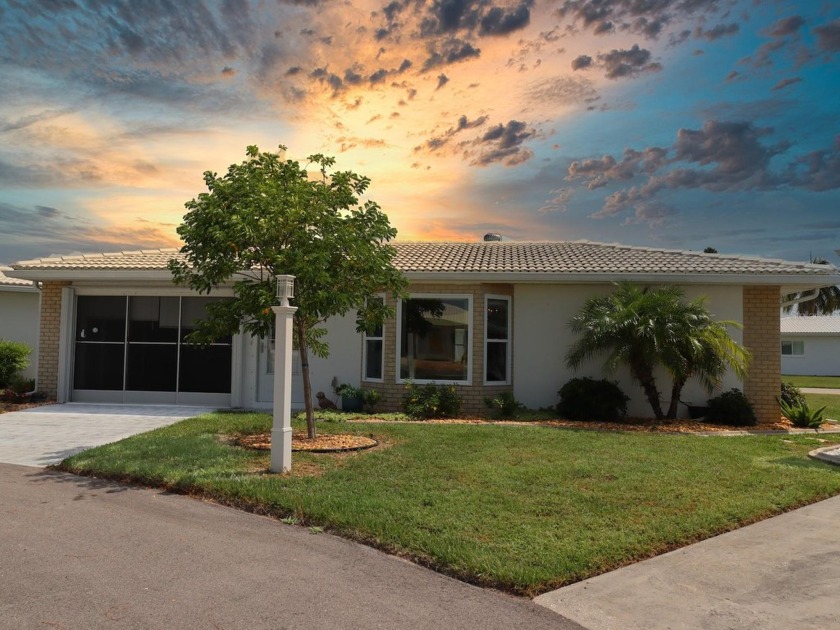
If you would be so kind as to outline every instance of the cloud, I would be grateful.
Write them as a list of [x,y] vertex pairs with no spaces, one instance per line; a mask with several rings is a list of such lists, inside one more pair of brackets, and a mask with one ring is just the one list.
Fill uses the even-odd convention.
[[650,51],[641,48],[636,44],[632,48],[623,50],[619,49],[614,49],[608,53],[598,55],[599,65],[605,69],[607,78],[614,79],[626,77],[632,77],[642,73],[657,72],[662,69],[660,64],[650,62],[651,55]]
[[525,93],[527,100],[556,105],[586,105],[596,102],[599,97],[591,82],[585,78],[561,76],[534,82],[528,85]]
[[817,45],[820,50],[827,53],[832,53],[840,51],[840,18],[833,21],[813,29],[817,37]]
[[774,91],[778,91],[797,83],[802,81],[802,77],[793,77],[791,78],[783,79],[778,82],[772,89]]
[[531,2],[524,2],[510,11],[497,6],[493,7],[481,18],[480,23],[479,35],[506,35],[510,33],[523,28],[529,24],[530,20],[530,12]]
[[442,73],[437,77],[438,81],[435,90],[439,90],[446,85],[449,81],[449,78],[444,74]]
[[525,141],[535,136],[537,131],[528,128],[525,122],[511,120],[505,125],[500,123],[487,131],[479,138],[475,140],[473,144],[481,147],[480,151],[471,164],[481,166],[499,162],[509,166],[513,166],[526,161],[532,157],[533,152],[521,146]]
[[698,28],[695,32],[695,36],[704,38],[708,41],[713,41],[729,35],[733,35],[739,32],[740,29],[738,23],[731,23],[727,25],[720,24],[708,30],[703,30],[702,28]]
[[797,33],[805,23],[805,19],[798,15],[794,15],[786,18],[781,19],[776,22],[767,29],[767,33],[770,37],[777,38],[787,37],[788,36]]
[[429,51],[429,55],[423,63],[422,68],[423,72],[446,65],[457,63],[472,58],[480,57],[481,51],[468,42],[455,39],[444,41],[440,46],[440,50],[435,49],[433,45]]
[[571,66],[573,70],[577,70],[587,68],[591,66],[593,62],[592,56],[586,55],[581,55],[572,60]]
[[425,150],[430,153],[438,152],[457,134],[463,131],[477,128],[485,124],[488,118],[487,116],[481,116],[471,121],[466,115],[461,115],[454,126],[449,127],[442,135],[434,136],[421,145],[414,148],[415,153]]
[[[605,199],[602,208],[592,216],[599,218],[615,215],[629,209],[639,209],[664,191],[682,189],[701,189],[718,192],[757,190],[767,190],[786,185],[816,190],[825,190],[840,187],[840,139],[835,139],[834,148],[815,152],[793,159],[785,171],[774,171],[769,167],[773,158],[786,152],[791,146],[787,140],[769,144],[764,140],[772,134],[773,129],[757,127],[750,122],[726,122],[709,120],[699,129],[679,129],[675,143],[670,147],[651,147],[638,151],[628,148],[620,161],[611,156],[571,161],[566,177],[570,181],[582,181],[591,191],[616,182],[635,184],[610,193]],[[652,211],[648,208],[640,214],[650,220]]]
[[545,202],[543,206],[538,209],[538,213],[542,214],[559,213],[566,212],[568,208],[568,204],[574,193],[574,189],[570,187],[566,187],[550,190],[550,194],[555,196]]
[[556,16],[569,22],[572,27],[580,27],[595,34],[600,34],[617,30],[643,36],[650,39],[657,39],[669,24],[694,19],[701,21],[710,15],[729,7],[731,3],[727,0],[652,0],[648,1],[630,0],[600,0],[596,2],[587,0],[564,0],[555,12]]

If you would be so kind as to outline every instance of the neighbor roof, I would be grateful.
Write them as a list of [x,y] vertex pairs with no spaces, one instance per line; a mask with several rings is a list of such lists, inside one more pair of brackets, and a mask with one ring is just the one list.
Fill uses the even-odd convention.
[[785,317],[781,319],[781,334],[787,334],[814,335],[829,334],[840,334],[840,316],[833,315],[831,316],[805,316]]
[[31,280],[22,279],[6,276],[4,272],[13,270],[10,267],[0,266],[0,289],[8,290],[31,291],[35,292],[37,289]]
[[[397,252],[395,265],[413,280],[441,279],[494,282],[541,281],[602,281],[623,279],[642,281],[695,281],[733,283],[749,278],[756,282],[819,286],[840,283],[840,272],[832,265],[819,265],[756,257],[639,247],[583,241],[559,242],[504,242],[394,242]],[[167,262],[173,258],[182,259],[177,249],[153,250],[51,257],[19,262],[13,266],[20,278],[73,278],[73,272],[106,271],[166,272]]]

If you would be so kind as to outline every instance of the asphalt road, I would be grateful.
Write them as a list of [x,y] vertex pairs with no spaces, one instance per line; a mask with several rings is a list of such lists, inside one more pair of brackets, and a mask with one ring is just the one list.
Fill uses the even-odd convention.
[[163,628],[275,629],[288,628],[390,628],[572,629],[582,627],[527,600],[473,587],[369,548],[336,537],[186,497],[28,467],[0,464],[0,628],[28,629]]

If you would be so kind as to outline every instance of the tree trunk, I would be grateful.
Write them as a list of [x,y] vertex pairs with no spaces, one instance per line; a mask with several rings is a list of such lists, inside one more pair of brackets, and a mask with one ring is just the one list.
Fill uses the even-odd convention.
[[651,406],[657,420],[664,420],[664,415],[661,408],[660,397],[653,374],[651,369],[644,365],[637,365],[631,365],[631,371],[642,387],[648,401]]
[[677,416],[679,400],[681,395],[682,390],[687,379],[679,379],[675,378],[672,387],[670,404],[666,416],[667,419],[671,420],[675,420]]
[[300,356],[304,395],[305,410],[307,427],[307,434],[309,439],[314,439],[316,436],[314,414],[314,409],[311,392],[310,374],[308,360],[308,351],[305,339],[305,331],[303,323],[296,319],[295,326],[297,334],[298,348]]

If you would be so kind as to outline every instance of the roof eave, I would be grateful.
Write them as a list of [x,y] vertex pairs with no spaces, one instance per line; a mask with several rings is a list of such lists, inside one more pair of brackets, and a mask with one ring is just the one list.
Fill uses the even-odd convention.
[[408,280],[415,282],[437,282],[444,281],[462,283],[476,282],[497,283],[561,283],[565,284],[608,283],[623,281],[646,283],[706,284],[731,285],[779,285],[784,293],[831,286],[840,284],[840,275],[786,274],[742,274],[704,273],[655,273],[645,272],[599,273],[577,272],[482,272],[410,271],[404,273]]

